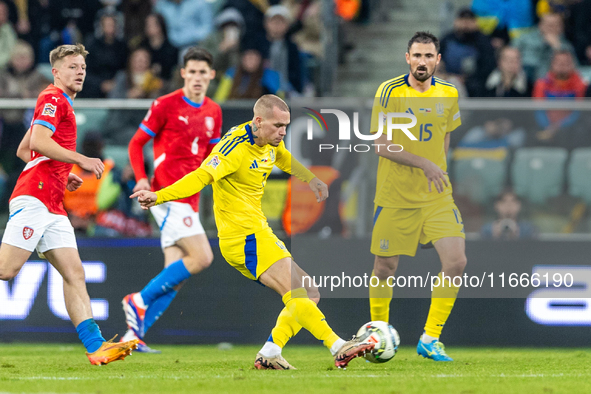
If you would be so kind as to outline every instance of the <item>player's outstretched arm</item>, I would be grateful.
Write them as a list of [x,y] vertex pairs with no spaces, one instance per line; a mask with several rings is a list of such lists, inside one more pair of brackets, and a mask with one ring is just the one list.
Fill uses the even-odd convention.
[[427,180],[430,193],[432,190],[431,182],[435,187],[435,188],[439,193],[443,192],[445,187],[449,186],[446,176],[448,172],[445,172],[433,162],[425,158],[403,150],[401,151],[391,151],[386,148],[391,144],[386,135],[381,135],[375,142],[376,148],[375,146],[376,153],[380,156],[402,165],[422,169]]
[[76,152],[64,148],[52,139],[53,131],[43,125],[35,124],[32,129],[30,139],[30,149],[39,153],[51,159],[62,162],[76,164],[85,170],[94,173],[99,180],[104,170],[104,165],[100,159],[96,158],[89,158]]
[[213,177],[206,171],[199,167],[198,169],[188,174],[173,184],[154,193],[149,191],[143,190],[138,191],[132,194],[129,198],[134,198],[138,197],[138,201],[143,209],[147,209],[153,206],[161,204],[165,202],[182,199],[193,195],[199,192],[207,185],[213,182]]
[[29,128],[26,133],[19,145],[17,149],[17,154],[16,152],[17,157],[18,157],[26,163],[30,161],[31,156],[30,141],[31,133],[31,129]]

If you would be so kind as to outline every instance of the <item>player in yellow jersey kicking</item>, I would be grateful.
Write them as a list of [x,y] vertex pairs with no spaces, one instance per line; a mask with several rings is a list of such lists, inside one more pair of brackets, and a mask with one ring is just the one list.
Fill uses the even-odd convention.
[[137,198],[144,209],[170,201],[185,198],[198,192],[206,185],[213,183],[214,211],[222,255],[229,263],[249,279],[256,280],[279,293],[285,305],[279,316],[271,335],[273,339],[265,344],[255,359],[255,368],[260,369],[294,369],[281,355],[282,347],[303,327],[309,331],[331,351],[337,367],[345,368],[352,359],[372,350],[375,345],[356,338],[346,342],[333,332],[317,305],[319,296],[316,288],[305,289],[302,284],[302,277],[307,275],[293,260],[285,245],[274,235],[261,209],[261,200],[267,179],[274,165],[308,183],[320,203],[329,196],[327,186],[296,160],[286,148],[283,140],[291,117],[287,104],[275,95],[264,95],[255,103],[253,120],[230,129],[199,168],[170,186],[156,192],[138,191],[130,197]]
[[[406,60],[410,67],[410,73],[382,83],[376,94],[372,115],[371,133],[377,132],[382,119],[387,120],[386,113],[403,112],[415,115],[417,119],[416,125],[408,130],[414,139],[401,130],[393,130],[391,142],[384,133],[376,141],[376,152],[379,157],[371,251],[375,256],[373,275],[379,279],[379,285],[370,288],[370,300],[371,320],[389,321],[389,307],[393,293],[392,287],[388,286],[387,278],[395,275],[400,255],[414,256],[419,243],[426,245],[433,244],[439,255],[442,265],[438,287],[433,289],[430,309],[423,333],[417,346],[418,354],[437,361],[453,361],[446,354],[439,337],[456,300],[458,289],[447,279],[462,275],[467,261],[465,254],[465,238],[462,219],[452,197],[452,191],[447,172],[446,160],[450,139],[450,133],[461,124],[460,114],[457,101],[458,93],[454,86],[433,76],[440,60],[439,41],[433,34],[418,31],[409,41]],[[389,151],[386,147],[391,144],[401,144],[405,150],[393,149]]]

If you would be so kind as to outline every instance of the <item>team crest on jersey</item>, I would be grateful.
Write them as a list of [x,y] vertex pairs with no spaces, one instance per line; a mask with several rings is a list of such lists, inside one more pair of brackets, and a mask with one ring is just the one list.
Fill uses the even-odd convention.
[[189,216],[188,216],[184,218],[183,217],[183,222],[187,227],[191,227],[193,223],[192,220],[193,219]]
[[273,163],[275,160],[275,156],[274,149],[271,149],[270,154],[270,159]]
[[214,125],[215,127],[215,122],[213,117],[208,116],[206,117],[205,118],[205,125],[207,130],[212,131],[213,131]]
[[383,239],[381,239],[380,242],[380,250],[385,251],[387,251],[389,248],[389,240]]
[[442,116],[444,115],[444,107],[443,103],[436,103],[436,110],[437,116],[441,117]]
[[26,225],[23,229],[23,236],[25,240],[29,240],[33,235],[34,234],[34,230],[31,228],[27,226]]
[[40,181],[38,185],[38,189],[43,189],[44,183]]
[[210,166],[214,169],[216,169],[219,164],[220,164],[220,160],[217,154],[211,158],[211,160],[205,165]]
[[42,113],[42,116],[46,116],[55,117],[57,106],[50,103],[46,103],[44,106]]

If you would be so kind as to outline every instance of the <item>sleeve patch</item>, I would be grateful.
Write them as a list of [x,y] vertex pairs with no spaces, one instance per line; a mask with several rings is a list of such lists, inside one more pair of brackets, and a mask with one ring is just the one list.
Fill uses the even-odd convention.
[[453,117],[453,119],[454,121],[458,119],[459,117],[460,119],[460,111],[458,111]]
[[205,165],[210,166],[214,169],[216,169],[220,163],[220,159],[219,159],[218,155],[214,155],[209,161],[209,162]]
[[54,105],[50,103],[46,103],[44,106],[41,116],[46,116],[55,117],[56,109],[57,111],[57,106]]

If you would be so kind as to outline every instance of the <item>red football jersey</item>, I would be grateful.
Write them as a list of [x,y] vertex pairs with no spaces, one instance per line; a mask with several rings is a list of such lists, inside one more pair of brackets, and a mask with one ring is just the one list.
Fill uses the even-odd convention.
[[[31,151],[31,159],[27,164],[19,177],[14,190],[11,196],[11,200],[17,196],[26,195],[33,196],[45,204],[49,211],[56,214],[67,215],[63,206],[63,202],[68,176],[73,165],[48,158],[35,151]],[[53,131],[52,139],[62,147],[75,152],[77,133],[75,115],[72,107],[73,103],[70,97],[59,88],[51,84],[45,90],[41,92],[38,98],[31,126],[39,124],[46,127]]]
[[[221,136],[222,114],[220,106],[206,96],[201,104],[190,101],[183,93],[182,88],[155,100],[139,127],[143,132],[154,139],[153,147],[154,151],[154,175],[151,185],[153,191],[159,190],[172,184],[199,167],[214,145],[219,142]],[[177,201],[190,204],[196,213],[198,210],[199,194]],[[138,180],[145,176],[142,164],[133,165],[135,174]]]

